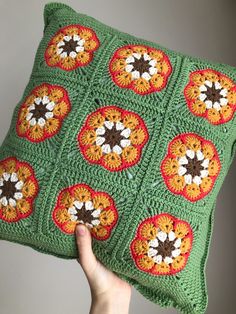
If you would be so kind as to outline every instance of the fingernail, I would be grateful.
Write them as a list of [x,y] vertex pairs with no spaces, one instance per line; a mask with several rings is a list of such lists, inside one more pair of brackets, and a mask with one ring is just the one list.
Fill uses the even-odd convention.
[[86,230],[85,231],[85,226],[82,224],[78,224],[76,228],[76,232],[79,236],[83,236],[84,235]]

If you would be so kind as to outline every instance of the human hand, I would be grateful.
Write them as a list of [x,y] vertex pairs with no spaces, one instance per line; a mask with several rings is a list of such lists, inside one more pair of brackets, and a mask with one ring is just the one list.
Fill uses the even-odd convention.
[[88,227],[83,224],[79,223],[76,227],[76,240],[78,249],[79,259],[77,259],[81,266],[88,280],[90,288],[92,301],[91,305],[90,314],[127,314],[129,311],[129,306],[131,295],[131,286],[116,275],[115,273],[108,269],[97,259],[92,250],[92,237]]

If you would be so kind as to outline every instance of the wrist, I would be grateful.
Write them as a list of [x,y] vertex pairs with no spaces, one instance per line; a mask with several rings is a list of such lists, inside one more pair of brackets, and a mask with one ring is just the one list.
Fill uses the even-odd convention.
[[92,295],[92,301],[90,310],[90,314],[128,314],[129,312],[129,307],[131,295],[131,289],[130,292],[110,291],[109,293],[107,292],[103,294],[97,295]]

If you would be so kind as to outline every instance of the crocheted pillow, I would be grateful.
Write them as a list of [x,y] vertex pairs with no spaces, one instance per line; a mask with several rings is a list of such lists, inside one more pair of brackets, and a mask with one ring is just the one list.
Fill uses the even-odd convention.
[[96,255],[105,265],[131,284],[148,299],[164,307],[172,306],[187,314],[204,313],[207,305],[207,292],[204,271],[210,243],[216,199],[234,156],[236,147],[236,71],[233,67],[180,54],[154,43],[117,30],[85,14],[78,13],[68,6],[61,3],[48,3],[44,8],[44,34],[37,51],[31,76],[21,99],[14,110],[10,127],[0,149],[0,239],[27,245],[39,251],[63,258],[75,259],[77,254],[74,232],[77,223],[82,222],[89,226],[93,239],[93,248]]

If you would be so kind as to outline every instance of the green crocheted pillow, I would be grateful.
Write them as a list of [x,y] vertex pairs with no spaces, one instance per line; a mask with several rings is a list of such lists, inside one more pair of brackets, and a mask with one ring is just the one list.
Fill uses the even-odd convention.
[[13,113],[10,128],[0,148],[0,238],[29,246],[39,251],[63,258],[76,259],[77,253],[74,231],[77,223],[82,222],[89,226],[93,240],[93,248],[96,255],[105,265],[131,284],[148,299],[165,307],[172,306],[187,314],[200,314],[205,312],[207,304],[206,278],[204,273],[212,231],[213,217],[217,196],[233,159],[236,147],[236,69],[227,65],[211,62],[177,53],[152,42],[131,35],[108,26],[88,15],[75,12],[71,7],[61,3],[48,3],[44,9],[44,33],[38,48],[31,76],[23,94]]

